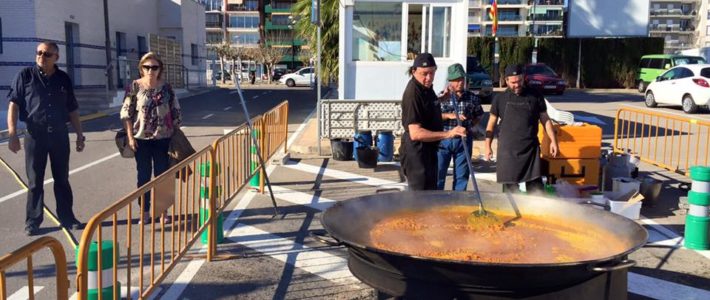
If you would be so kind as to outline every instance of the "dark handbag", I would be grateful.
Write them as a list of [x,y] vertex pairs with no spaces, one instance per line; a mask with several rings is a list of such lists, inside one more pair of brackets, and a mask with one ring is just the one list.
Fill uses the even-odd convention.
[[134,151],[132,150],[128,144],[128,138],[125,129],[122,129],[116,132],[115,141],[118,151],[123,158],[133,158],[135,155]]
[[[195,150],[191,145],[189,141],[182,130],[178,128],[175,128],[169,144],[168,155],[170,159],[170,166],[172,167],[193,154],[197,152]],[[189,177],[193,171],[188,167],[176,174],[176,178],[179,178],[180,173],[184,173]]]

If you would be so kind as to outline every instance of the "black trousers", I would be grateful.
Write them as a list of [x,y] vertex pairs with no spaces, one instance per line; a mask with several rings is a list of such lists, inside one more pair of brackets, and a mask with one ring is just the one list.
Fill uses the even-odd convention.
[[53,132],[39,131],[30,131],[24,139],[26,172],[28,180],[28,192],[26,208],[26,225],[39,226],[43,221],[44,191],[44,178],[48,157],[54,182],[53,186],[56,202],[56,210],[59,220],[63,223],[73,222],[75,218],[72,208],[73,204],[73,195],[69,180],[69,169],[70,147],[68,131],[64,128]]
[[[169,168],[169,158],[168,153],[170,142],[170,138],[165,139],[151,140],[136,139],[138,148],[135,154],[136,167],[137,171],[137,188],[142,186],[151,180],[152,176],[158,177]],[[145,198],[146,202],[143,206],[145,212],[150,212],[151,198],[150,192],[145,192]]]
[[[527,194],[534,193],[539,193],[544,192],[544,185],[541,178],[537,178],[530,181],[525,182],[526,190]],[[519,187],[517,183],[503,183],[503,192],[509,191],[512,193],[516,193],[520,192]]]

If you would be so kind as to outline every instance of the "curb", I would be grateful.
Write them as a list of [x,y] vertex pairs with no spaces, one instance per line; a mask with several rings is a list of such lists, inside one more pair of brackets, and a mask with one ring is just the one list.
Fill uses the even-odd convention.
[[[83,122],[89,121],[109,116],[116,113],[120,110],[120,106],[115,107],[111,108],[105,110],[80,116],[80,121]],[[217,87],[207,87],[194,92],[188,92],[180,94],[176,94],[176,97],[181,98],[194,96],[199,95],[219,89]],[[9,130],[2,130],[0,133],[0,140],[3,140],[9,138]],[[18,136],[22,135],[26,133],[26,129],[22,128],[17,130],[17,134]]]
[[[289,152],[301,154],[314,154],[319,155],[318,150],[318,144],[320,141],[324,154],[327,149],[329,153],[330,149],[330,144],[328,143],[324,144],[315,137],[314,144],[310,144],[304,145],[298,142],[296,142],[289,146]],[[313,131],[317,131],[317,116],[316,114],[317,106],[313,111],[310,117],[306,120],[306,124],[304,129],[300,134],[300,138],[296,139],[299,141],[305,141],[302,137],[306,134],[309,129]],[[336,88],[330,87],[326,93],[322,97],[322,99],[329,99],[332,93],[334,93],[338,90]],[[311,123],[315,123],[315,128],[310,129]]]

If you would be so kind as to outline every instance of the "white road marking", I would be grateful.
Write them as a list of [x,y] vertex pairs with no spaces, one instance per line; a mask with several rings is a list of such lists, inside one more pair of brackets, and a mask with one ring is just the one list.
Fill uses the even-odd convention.
[[[30,288],[29,290],[29,286],[23,286],[23,287],[8,297],[7,300],[25,300],[30,298],[29,294]],[[41,291],[44,287],[42,286],[34,286],[33,289],[33,295],[35,295]]]
[[[663,235],[668,239],[673,240],[678,238],[682,238],[682,237],[669,229],[658,223],[652,220],[645,217],[643,217],[638,221],[648,226],[652,229],[650,232],[649,230],[650,237],[653,237],[653,231],[655,231]],[[710,250],[697,250],[687,249],[693,251],[703,256],[707,259],[710,259]],[[682,241],[677,245],[682,247]]]
[[[347,253],[338,248],[323,251],[316,248],[312,248],[285,238],[270,233],[252,226],[240,224],[225,236],[231,240],[245,246],[285,263],[293,264],[293,266],[307,272],[321,277],[328,280],[337,281],[343,283],[349,282],[355,284],[360,282],[352,275],[347,266]],[[289,260],[289,255],[296,255],[295,262]]]
[[255,95],[257,96],[253,96],[252,99],[255,99],[259,97],[259,95]]
[[233,107],[229,106],[227,107],[226,108],[225,106],[224,111],[227,111],[231,109]]
[[324,210],[333,205],[336,201],[328,198],[320,197],[314,195],[292,190],[278,186],[272,186],[272,190],[274,191],[274,196],[287,202],[299,205],[304,205],[319,210]]
[[[70,171],[69,173],[70,177],[71,175],[89,168],[104,162],[120,155],[118,152],[113,154],[105,157],[93,162],[80,167]],[[0,203],[26,193],[26,190],[23,189],[10,194],[0,198]],[[54,182],[53,177],[44,181],[44,185]]]
[[[128,298],[128,291],[126,287],[127,286],[122,285],[121,288],[121,294],[120,299],[139,299],[140,297],[140,292],[139,288],[133,285],[132,285],[131,289],[130,298]],[[159,295],[162,290],[162,288],[160,287],[156,287],[154,291],[147,299],[153,300],[154,299]],[[75,292],[71,297],[70,295],[69,300],[77,300],[78,298],[78,292]]]
[[679,284],[630,272],[628,275],[628,291],[632,293],[656,299],[710,299],[710,291],[700,289]]
[[[336,178],[338,179],[349,180],[356,183],[364,184],[374,186],[389,185],[394,184],[398,182],[376,178],[342,171],[329,169],[326,169],[323,174],[324,176]],[[289,162],[289,163],[282,165],[285,167],[309,173],[317,174],[322,172],[321,168],[316,166],[300,163]]]
[[205,120],[212,117],[213,116],[215,115],[213,114],[209,114],[207,115],[203,117],[202,116],[202,120]]
[[230,92],[230,94],[237,94],[238,92],[238,90],[237,90]]

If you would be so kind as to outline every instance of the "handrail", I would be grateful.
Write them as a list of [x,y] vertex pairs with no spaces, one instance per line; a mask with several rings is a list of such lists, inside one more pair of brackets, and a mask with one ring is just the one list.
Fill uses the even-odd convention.
[[707,165],[710,161],[710,121],[686,116],[677,115],[646,109],[625,106],[618,109],[614,123],[614,130],[613,149],[614,153],[630,153],[637,156],[643,161],[677,173],[682,175],[689,176],[689,168],[693,165]]
[[57,295],[57,299],[63,300],[68,299],[69,280],[68,277],[66,257],[62,244],[54,238],[47,236],[39,238],[0,258],[0,299],[7,299],[5,271],[17,263],[25,259],[27,260],[28,267],[27,271],[29,292],[29,299],[34,299],[34,285],[32,255],[36,252],[48,247],[51,251],[56,265]]

